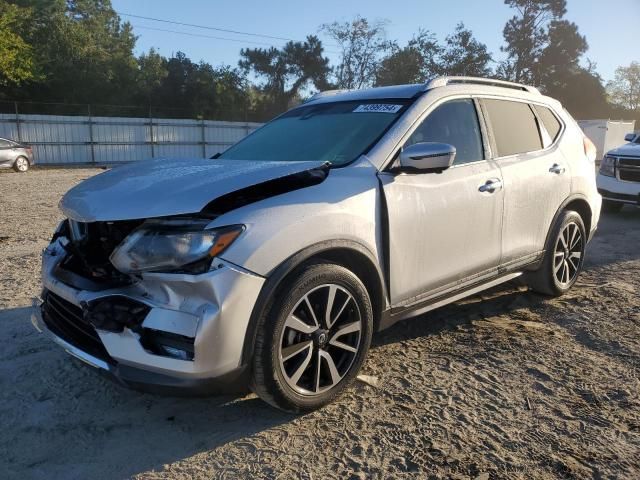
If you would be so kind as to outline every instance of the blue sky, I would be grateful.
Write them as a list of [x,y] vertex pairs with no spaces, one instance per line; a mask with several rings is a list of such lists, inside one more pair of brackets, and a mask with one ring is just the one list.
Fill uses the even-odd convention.
[[[181,0],[112,0],[113,6],[118,12],[241,31],[302,40],[307,34],[317,33],[320,24],[351,19],[358,14],[371,19],[386,19],[388,36],[403,44],[422,27],[433,32],[442,40],[461,20],[472,30],[477,38],[488,46],[495,59],[501,60],[502,28],[513,12],[500,0],[359,0],[355,1],[323,0],[311,3],[279,0],[255,1]],[[640,15],[640,0],[568,0],[568,12],[566,18],[577,23],[582,34],[586,36],[590,46],[587,57],[596,62],[598,71],[606,81],[611,79],[617,66],[640,60],[638,48],[638,19]],[[280,47],[284,41],[172,25],[124,16],[122,18],[131,22],[138,37],[137,53],[156,47],[165,57],[182,50],[193,60],[204,60],[216,66],[223,64],[237,65],[240,49],[244,47],[258,47],[265,43]],[[232,39],[237,41],[226,41],[159,31],[143,27],[157,28]],[[338,58],[327,45],[327,55],[334,63]]]

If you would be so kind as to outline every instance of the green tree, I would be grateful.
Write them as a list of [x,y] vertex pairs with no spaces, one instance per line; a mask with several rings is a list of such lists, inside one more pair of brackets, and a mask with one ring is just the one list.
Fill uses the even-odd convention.
[[491,75],[492,71],[490,65],[492,59],[491,55],[488,51],[487,46],[474,38],[472,32],[461,22],[456,27],[454,33],[446,37],[445,45],[439,59],[439,73],[444,75],[461,76],[473,76],[486,77]]
[[341,53],[340,63],[333,70],[333,74],[337,88],[352,89],[357,89],[374,84],[381,63],[386,54],[393,49],[394,43],[387,40],[385,28],[386,22],[382,21],[370,22],[365,18],[358,16],[351,21],[345,22],[335,22],[321,26],[321,30],[333,39],[339,46]]
[[503,62],[498,70],[499,75],[513,81],[521,83],[538,84],[539,74],[539,67],[538,60],[548,42],[548,23],[562,17],[566,12],[566,0],[505,0],[505,4],[517,12],[507,23],[504,28],[503,33],[506,44],[501,50],[507,54],[507,60]]
[[0,85],[5,87],[13,85],[18,86],[27,81],[36,80],[39,76],[35,65],[33,48],[21,35],[32,16],[32,10],[0,0]]
[[606,100],[606,93],[601,78],[595,71],[595,67],[591,65],[586,68],[580,67],[558,70],[555,77],[547,82],[544,88],[544,93],[561,101],[564,107],[577,119],[584,119],[608,117],[612,114],[611,109]]
[[270,117],[287,109],[293,102],[298,100],[303,90],[311,85],[320,90],[326,89],[328,85],[327,77],[330,71],[328,58],[323,57],[323,48],[320,40],[314,36],[308,36],[305,42],[288,42],[282,49],[272,48],[241,49],[240,68],[246,73],[252,73],[264,82],[256,88],[265,95],[258,95],[255,99],[262,99],[256,107],[260,115]]
[[15,91],[18,96],[32,100],[55,100],[80,103],[115,103],[129,100],[135,92],[137,66],[133,51],[135,39],[130,23],[122,23],[108,0],[19,0],[22,6],[32,7],[33,14],[32,21],[25,34],[25,40],[32,46],[37,67],[43,72],[44,79]]
[[582,64],[582,60],[588,49],[586,38],[580,34],[577,25],[562,18],[566,12],[566,0],[505,0],[505,3],[515,9],[517,14],[509,20],[504,30],[506,45],[502,50],[508,54],[507,60],[500,65],[497,74],[506,79],[535,85],[545,93],[558,99],[576,118],[587,118],[597,116],[608,116],[611,110],[606,100],[606,94],[600,77],[591,63],[585,68]]
[[607,84],[607,91],[612,102],[615,104],[631,110],[640,110],[640,63],[634,61],[627,67],[621,66],[616,69],[614,80]]
[[182,52],[178,52],[168,60],[153,49],[139,57],[138,90],[136,101],[141,104],[150,106],[154,115],[159,116],[236,120],[244,120],[247,104],[246,79],[240,70],[225,66],[215,68],[203,61],[195,63]]
[[405,47],[401,48],[396,44],[392,46],[390,54],[382,59],[376,73],[376,86],[418,83],[424,82],[435,75],[438,70],[438,58],[443,50],[431,32],[422,29],[418,34],[411,39]]
[[148,53],[144,53],[138,57],[137,62],[138,68],[136,86],[136,100],[144,105],[148,105],[152,104],[168,74],[167,59],[161,55],[152,47]]

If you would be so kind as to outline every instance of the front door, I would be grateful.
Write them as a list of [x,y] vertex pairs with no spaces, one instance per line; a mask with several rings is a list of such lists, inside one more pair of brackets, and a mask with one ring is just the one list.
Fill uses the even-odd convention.
[[456,158],[452,167],[442,173],[380,173],[388,214],[388,224],[390,293],[392,305],[411,304],[440,290],[446,290],[464,282],[497,272],[501,254],[501,235],[504,192],[500,170],[492,161],[486,159],[481,130],[474,101],[470,99],[456,99],[443,103],[430,113],[415,130],[404,146],[419,142],[442,142],[456,146]]

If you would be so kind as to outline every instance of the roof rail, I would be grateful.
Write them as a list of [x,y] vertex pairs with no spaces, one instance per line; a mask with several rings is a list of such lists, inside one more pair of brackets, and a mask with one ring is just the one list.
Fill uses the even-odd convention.
[[347,89],[336,89],[332,90],[328,90],[319,92],[313,95],[303,103],[307,103],[318,99],[323,97],[336,95],[342,93],[346,92],[349,90]]
[[456,76],[446,76],[442,77],[438,77],[425,84],[425,91],[435,88],[455,84],[473,84],[515,89],[528,92],[534,94],[540,94],[539,90],[533,86],[529,86],[512,82],[494,79],[476,77]]

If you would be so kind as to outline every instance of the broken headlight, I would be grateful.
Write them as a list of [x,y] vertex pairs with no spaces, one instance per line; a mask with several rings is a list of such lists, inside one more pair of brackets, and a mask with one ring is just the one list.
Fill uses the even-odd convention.
[[208,270],[212,259],[224,251],[239,235],[245,227],[241,225],[212,229],[204,229],[211,220],[203,219],[178,219],[180,220],[148,221],[128,235],[124,240],[113,252],[110,257],[111,263],[120,271],[124,273],[155,272],[169,272],[182,271],[190,273],[201,273]]

